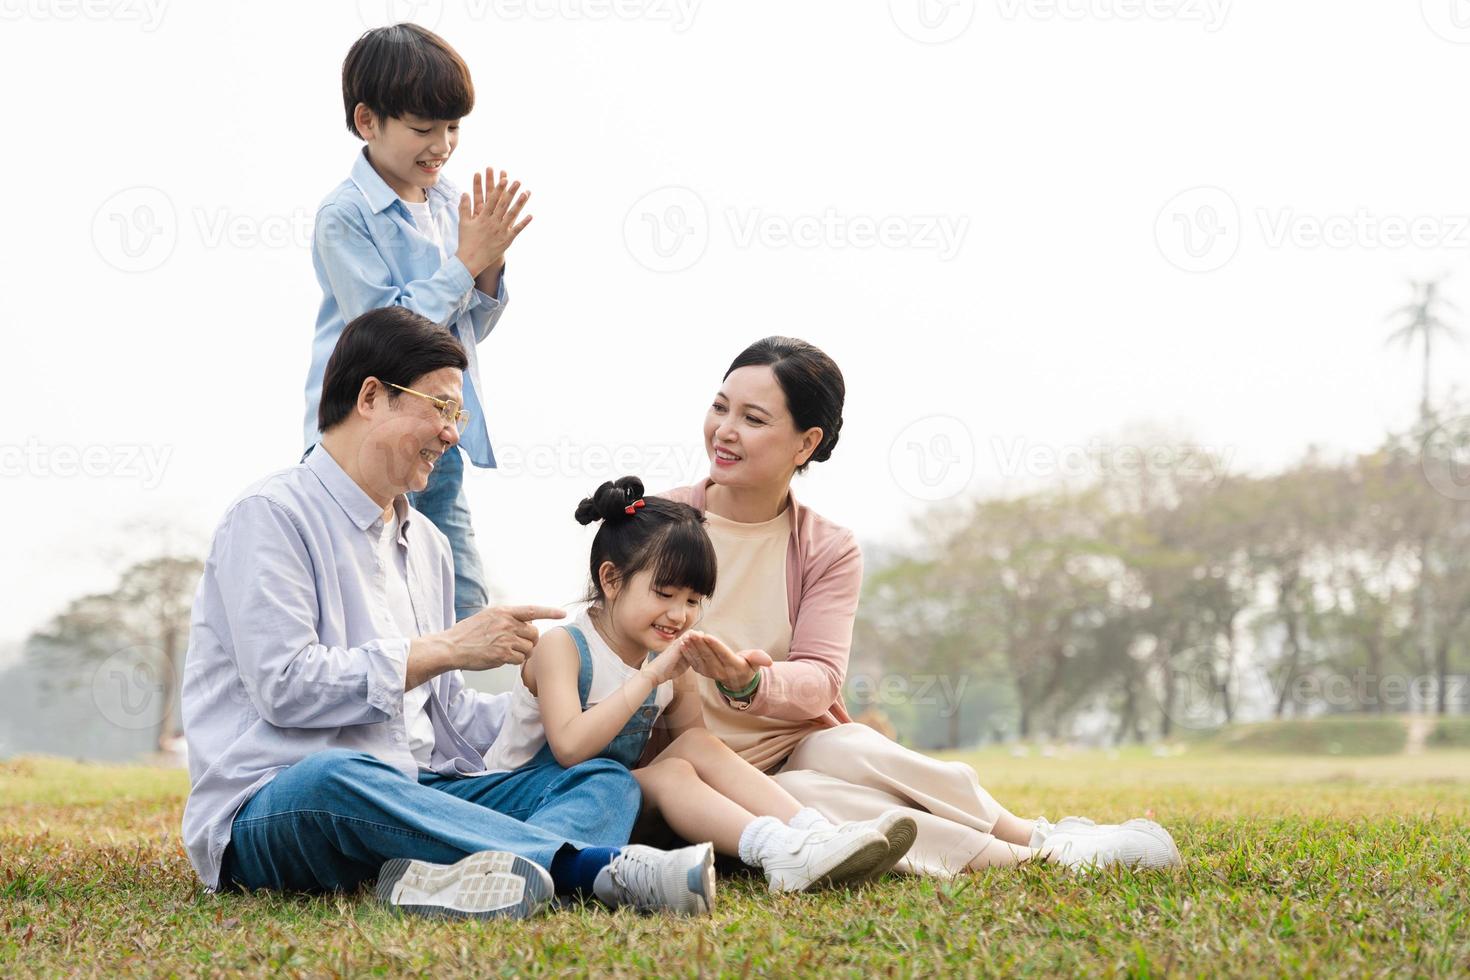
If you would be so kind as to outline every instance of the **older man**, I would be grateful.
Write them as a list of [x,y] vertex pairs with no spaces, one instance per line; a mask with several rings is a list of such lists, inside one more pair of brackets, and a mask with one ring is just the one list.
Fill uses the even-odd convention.
[[559,894],[591,894],[610,904],[706,913],[714,898],[713,858],[709,844],[668,852],[625,844],[641,803],[637,784],[627,771],[609,759],[488,774],[482,760],[505,718],[508,695],[488,696],[466,687],[460,672],[521,663],[539,635],[532,620],[562,617],[561,610],[532,606],[487,609],[455,624],[453,563],[446,537],[407,504],[405,493],[423,489],[437,459],[456,444],[467,417],[462,408],[463,347],[448,332],[403,307],[366,312],[346,327],[325,370],[319,419],[324,438],[301,463],[260,480],[234,501],[216,530],[193,610],[182,703],[192,783],[182,826],[190,860],[207,887],[315,891],[351,888],[376,877],[378,898],[411,912],[452,917],[528,916]]

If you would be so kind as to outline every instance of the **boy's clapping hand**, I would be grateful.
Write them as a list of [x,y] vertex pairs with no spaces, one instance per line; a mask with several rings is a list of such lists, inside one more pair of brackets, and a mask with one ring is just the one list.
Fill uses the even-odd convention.
[[530,196],[529,191],[519,193],[521,185],[519,181],[510,183],[502,170],[497,181],[493,168],[487,168],[483,176],[477,172],[473,179],[473,198],[470,193],[462,193],[459,207],[459,240],[456,255],[474,278],[479,280],[483,273],[497,274],[504,264],[506,250],[532,219],[531,215],[520,218],[521,213]]

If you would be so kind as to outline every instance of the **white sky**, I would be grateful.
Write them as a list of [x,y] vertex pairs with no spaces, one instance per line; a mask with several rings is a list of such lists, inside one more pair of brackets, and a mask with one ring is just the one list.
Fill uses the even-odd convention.
[[[621,449],[656,488],[700,475],[700,420],[727,362],[748,342],[771,332],[799,335],[829,350],[849,380],[847,422],[836,455],[798,483],[803,497],[871,542],[897,542],[925,496],[1010,488],[1048,478],[1047,457],[1146,419],[1185,430],[1247,469],[1283,465],[1310,443],[1361,449],[1413,416],[1418,357],[1383,347],[1388,313],[1408,299],[1406,279],[1449,272],[1448,295],[1470,312],[1469,135],[1458,108],[1470,84],[1470,5],[1460,0],[1364,4],[1201,0],[912,0],[861,3],[704,0],[443,0],[416,8],[471,64],[480,98],[446,173],[463,186],[476,167],[503,166],[533,189],[534,223],[510,252],[511,307],[481,351],[494,441],[519,472],[471,471],[468,485],[479,541],[496,589],[507,599],[561,602],[580,592],[588,533],[570,518],[576,501],[616,470],[602,454]],[[0,416],[0,487],[10,519],[0,580],[0,640],[20,638],[75,594],[111,586],[134,520],[169,521],[204,538],[230,499],[255,478],[298,459],[302,388],[318,296],[307,245],[314,206],[347,172],[359,144],[344,131],[338,81],[342,55],[365,26],[393,19],[390,3],[215,3],[154,0],[0,0],[0,81],[10,96],[3,167],[6,409]],[[1435,365],[1440,392],[1465,374],[1468,351],[1451,348]],[[58,473],[80,451],[94,475]],[[1414,243],[1393,238],[1417,218]]]

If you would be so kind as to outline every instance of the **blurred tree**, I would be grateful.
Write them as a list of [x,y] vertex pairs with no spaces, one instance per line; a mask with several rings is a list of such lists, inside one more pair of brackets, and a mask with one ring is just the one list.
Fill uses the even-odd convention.
[[158,715],[156,742],[161,752],[167,750],[169,741],[180,731],[177,698],[187,644],[192,601],[203,566],[197,558],[168,555],[143,560],[126,568],[113,592],[87,595],[74,600],[31,638],[27,646],[30,657],[41,659],[47,672],[75,685],[109,657],[123,654],[135,661],[156,684],[162,703],[149,709]]

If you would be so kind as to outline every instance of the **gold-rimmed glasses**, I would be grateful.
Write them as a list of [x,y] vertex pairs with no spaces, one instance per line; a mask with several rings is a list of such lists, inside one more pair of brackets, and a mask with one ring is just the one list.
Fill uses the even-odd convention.
[[443,399],[399,385],[389,382],[383,382],[386,386],[424,399],[434,404],[442,420],[447,424],[453,425],[459,433],[463,433],[470,419],[469,413],[462,408],[456,401]]

